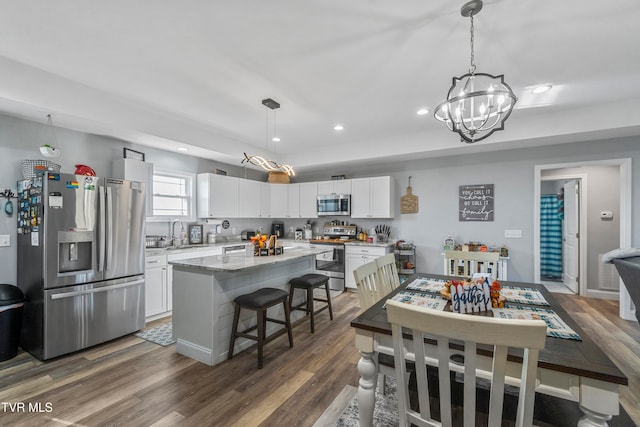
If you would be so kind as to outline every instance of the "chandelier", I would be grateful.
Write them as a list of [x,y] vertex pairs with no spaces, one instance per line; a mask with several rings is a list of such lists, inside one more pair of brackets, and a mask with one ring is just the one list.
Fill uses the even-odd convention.
[[509,86],[504,80],[504,75],[496,76],[484,73],[476,73],[476,67],[474,61],[474,16],[483,8],[482,0],[471,0],[463,5],[461,9],[461,15],[470,18],[470,43],[471,51],[469,72],[459,77],[453,77],[446,101],[440,103],[433,114],[436,119],[445,123],[449,129],[460,134],[462,140],[468,143],[473,143],[489,137],[493,132],[504,129],[504,123],[510,115],[517,98]]
[[[280,164],[273,160],[269,160],[257,155],[252,155],[250,156],[246,153],[244,153],[244,158],[240,163],[245,163],[246,162],[256,166],[259,166],[269,172],[278,172],[285,173],[290,176],[296,175],[295,174],[293,167],[287,164]],[[267,108],[272,110],[274,113],[274,127],[272,141],[279,142],[281,138],[277,137],[275,116],[277,108],[280,108],[280,104],[271,98],[262,100],[262,104]],[[268,110],[266,110],[266,127],[267,151],[268,149],[268,141],[269,129]]]

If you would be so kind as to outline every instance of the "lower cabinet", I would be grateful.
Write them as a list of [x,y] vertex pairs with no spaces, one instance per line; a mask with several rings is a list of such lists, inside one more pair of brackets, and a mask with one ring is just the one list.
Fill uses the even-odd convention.
[[382,256],[392,252],[392,246],[377,246],[345,245],[345,285],[347,288],[356,289],[356,284],[353,272],[357,268]]
[[145,264],[145,317],[148,318],[156,316],[167,311],[167,260],[165,255],[159,255],[146,257]]

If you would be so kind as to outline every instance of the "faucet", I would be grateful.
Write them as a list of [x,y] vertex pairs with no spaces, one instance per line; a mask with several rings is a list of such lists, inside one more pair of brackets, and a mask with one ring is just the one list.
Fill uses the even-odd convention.
[[176,243],[178,242],[182,243],[181,242],[182,236],[178,237],[177,239],[175,232],[175,225],[176,223],[180,223],[182,222],[178,219],[174,219],[171,223],[170,229],[171,233],[171,239],[172,245],[177,246],[182,246],[179,244]]

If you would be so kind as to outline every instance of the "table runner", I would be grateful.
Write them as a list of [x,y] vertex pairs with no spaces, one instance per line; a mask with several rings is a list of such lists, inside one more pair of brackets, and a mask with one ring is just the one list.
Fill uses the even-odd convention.
[[408,304],[430,309],[443,311],[449,301],[441,296],[428,293],[419,292],[401,291],[392,298],[393,300],[402,302]]
[[551,309],[532,307],[527,307],[511,305],[505,305],[505,308],[493,308],[494,317],[508,319],[518,319],[529,320],[533,319],[546,321],[547,326],[547,336],[582,341],[580,335],[576,333]]
[[[522,288],[505,285],[501,290],[501,295],[505,297],[507,302],[546,306],[550,305],[544,298],[539,290],[532,288]],[[422,277],[416,279],[408,285],[406,289],[410,291],[414,291],[434,293],[438,293],[444,288],[446,281],[442,279]]]

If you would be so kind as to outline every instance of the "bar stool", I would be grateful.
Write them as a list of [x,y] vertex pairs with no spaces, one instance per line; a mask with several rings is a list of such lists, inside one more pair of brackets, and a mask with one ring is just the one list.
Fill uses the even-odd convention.
[[[330,315],[330,319],[333,320],[333,317],[329,287],[329,277],[319,274],[307,274],[290,280],[289,305],[290,311],[298,310],[305,311],[306,315],[310,317],[310,325],[311,333],[314,333],[314,315],[328,308]],[[292,305],[293,298],[295,289],[302,289],[306,291],[306,301],[296,306]],[[324,286],[326,291],[326,299],[318,298],[314,296],[314,289]],[[326,302],[327,304],[317,310],[314,309],[314,301]]]
[[[273,340],[286,332],[288,333],[289,343],[290,347],[293,347],[292,330],[290,320],[290,311],[287,302],[288,293],[284,290],[272,288],[263,288],[251,293],[242,295],[234,299],[235,304],[234,317],[229,349],[228,356],[228,360],[233,357],[234,346],[236,337],[241,337],[257,341],[258,353],[258,369],[261,369],[263,365],[263,345]],[[257,324],[241,332],[237,331],[240,313],[243,308],[255,311],[257,315]],[[280,303],[284,306],[285,321],[267,317],[267,309]],[[266,338],[266,321],[284,325],[285,327],[280,329]],[[257,335],[252,335],[247,333],[257,328]]]

